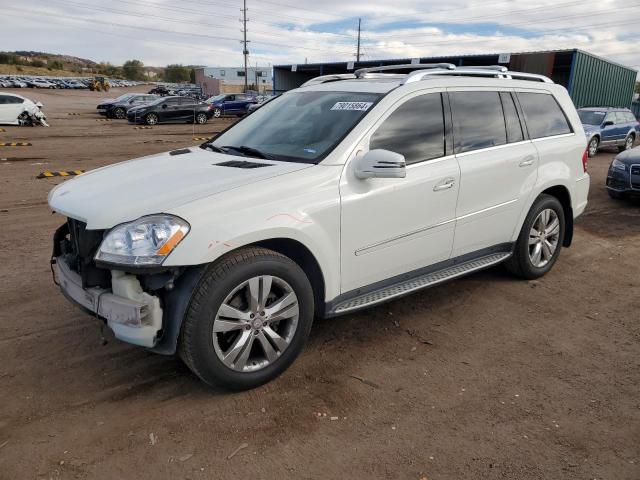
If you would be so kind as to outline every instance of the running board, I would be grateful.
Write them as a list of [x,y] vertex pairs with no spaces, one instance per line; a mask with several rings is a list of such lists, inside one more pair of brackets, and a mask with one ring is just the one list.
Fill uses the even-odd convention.
[[420,275],[346,300],[337,304],[328,314],[337,315],[378,304],[413,292],[422,289],[427,288],[470,273],[487,268],[502,262],[511,256],[512,252],[500,252],[467,261],[432,272]]

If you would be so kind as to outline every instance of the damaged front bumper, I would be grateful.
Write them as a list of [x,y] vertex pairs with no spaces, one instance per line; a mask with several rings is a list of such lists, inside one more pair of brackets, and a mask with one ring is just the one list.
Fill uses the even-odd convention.
[[81,275],[71,269],[63,255],[54,259],[58,282],[63,293],[67,298],[85,310],[105,320],[114,333],[115,337],[125,342],[150,348],[155,347],[162,329],[162,320],[163,314],[159,298],[143,291],[136,276],[117,271],[112,271],[112,290],[97,287],[83,288]]

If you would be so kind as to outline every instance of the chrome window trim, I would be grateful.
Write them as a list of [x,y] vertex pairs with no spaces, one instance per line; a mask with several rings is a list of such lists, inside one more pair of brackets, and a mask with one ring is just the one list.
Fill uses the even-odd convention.
[[530,141],[534,142],[537,142],[554,139],[568,137],[577,135],[574,133],[576,132],[570,132],[572,133],[561,134],[543,137],[535,138]]
[[481,152],[497,150],[500,149],[513,146],[529,143],[532,141],[530,140],[523,140],[518,142],[508,143],[487,147],[475,150],[465,151],[467,152],[458,153],[454,156],[458,157],[462,157]]

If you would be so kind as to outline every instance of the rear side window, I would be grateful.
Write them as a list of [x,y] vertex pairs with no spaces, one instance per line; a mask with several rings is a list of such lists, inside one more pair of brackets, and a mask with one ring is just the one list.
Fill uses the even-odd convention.
[[437,93],[418,96],[407,101],[399,107],[386,119],[372,136],[370,142],[369,149],[385,149],[404,155],[407,164],[415,163],[444,156],[445,148],[445,137],[443,108],[441,95]]
[[460,153],[506,144],[507,140],[506,130],[502,104],[498,92],[455,92],[450,94],[451,103],[453,111],[453,126],[456,153]]
[[521,125],[513,99],[510,93],[501,91],[500,96],[502,103],[506,126],[507,141],[511,143],[525,140],[524,137]]
[[553,96],[549,94],[539,93],[527,93],[519,92],[517,95],[524,113],[526,122],[530,137],[534,139],[557,135],[572,133],[572,130],[564,113]]

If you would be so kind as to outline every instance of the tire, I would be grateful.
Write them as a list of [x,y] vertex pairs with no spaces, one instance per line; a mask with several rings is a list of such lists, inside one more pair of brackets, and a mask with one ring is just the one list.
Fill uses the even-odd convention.
[[157,114],[153,113],[148,113],[144,118],[146,124],[149,125],[156,125],[158,122],[158,118]]
[[587,149],[588,151],[588,156],[590,157],[594,157],[597,153],[599,145],[600,142],[598,137],[593,137],[589,142]]
[[196,123],[201,125],[206,124],[208,119],[206,114],[204,113],[198,113],[195,118],[195,123]]
[[222,112],[220,108],[215,108],[213,112],[213,116],[216,118],[220,118],[222,116]]
[[630,149],[634,147],[633,146],[635,141],[635,135],[632,133],[625,138],[625,142],[623,146],[618,147],[619,152],[622,152]]
[[[193,293],[191,301],[184,319],[179,340],[179,354],[187,366],[207,384],[219,386],[232,390],[244,390],[256,387],[275,378],[287,369],[300,353],[309,334],[313,320],[314,308],[313,292],[308,278],[302,269],[288,257],[267,249],[254,247],[239,249],[209,266]],[[254,292],[264,292],[264,278],[270,278],[268,298],[265,302],[262,295],[253,307],[249,302],[249,281],[255,286]],[[278,313],[279,320],[274,320],[276,311],[268,312],[282,301],[287,303]],[[271,356],[267,353],[269,345]]]
[[[563,207],[557,198],[546,194],[541,194],[534,203],[526,217],[520,233],[516,242],[513,255],[505,263],[506,269],[516,276],[526,279],[534,279],[545,275],[554,265],[559,255],[563,243],[565,228],[565,220]],[[543,236],[535,236],[534,232],[543,231],[540,227],[544,222],[548,222],[546,230],[547,234]],[[557,225],[553,229],[554,217]],[[529,243],[535,239],[536,243]]]
[[125,119],[126,117],[126,112],[123,108],[119,107],[112,112],[112,114],[113,118],[118,119]]

